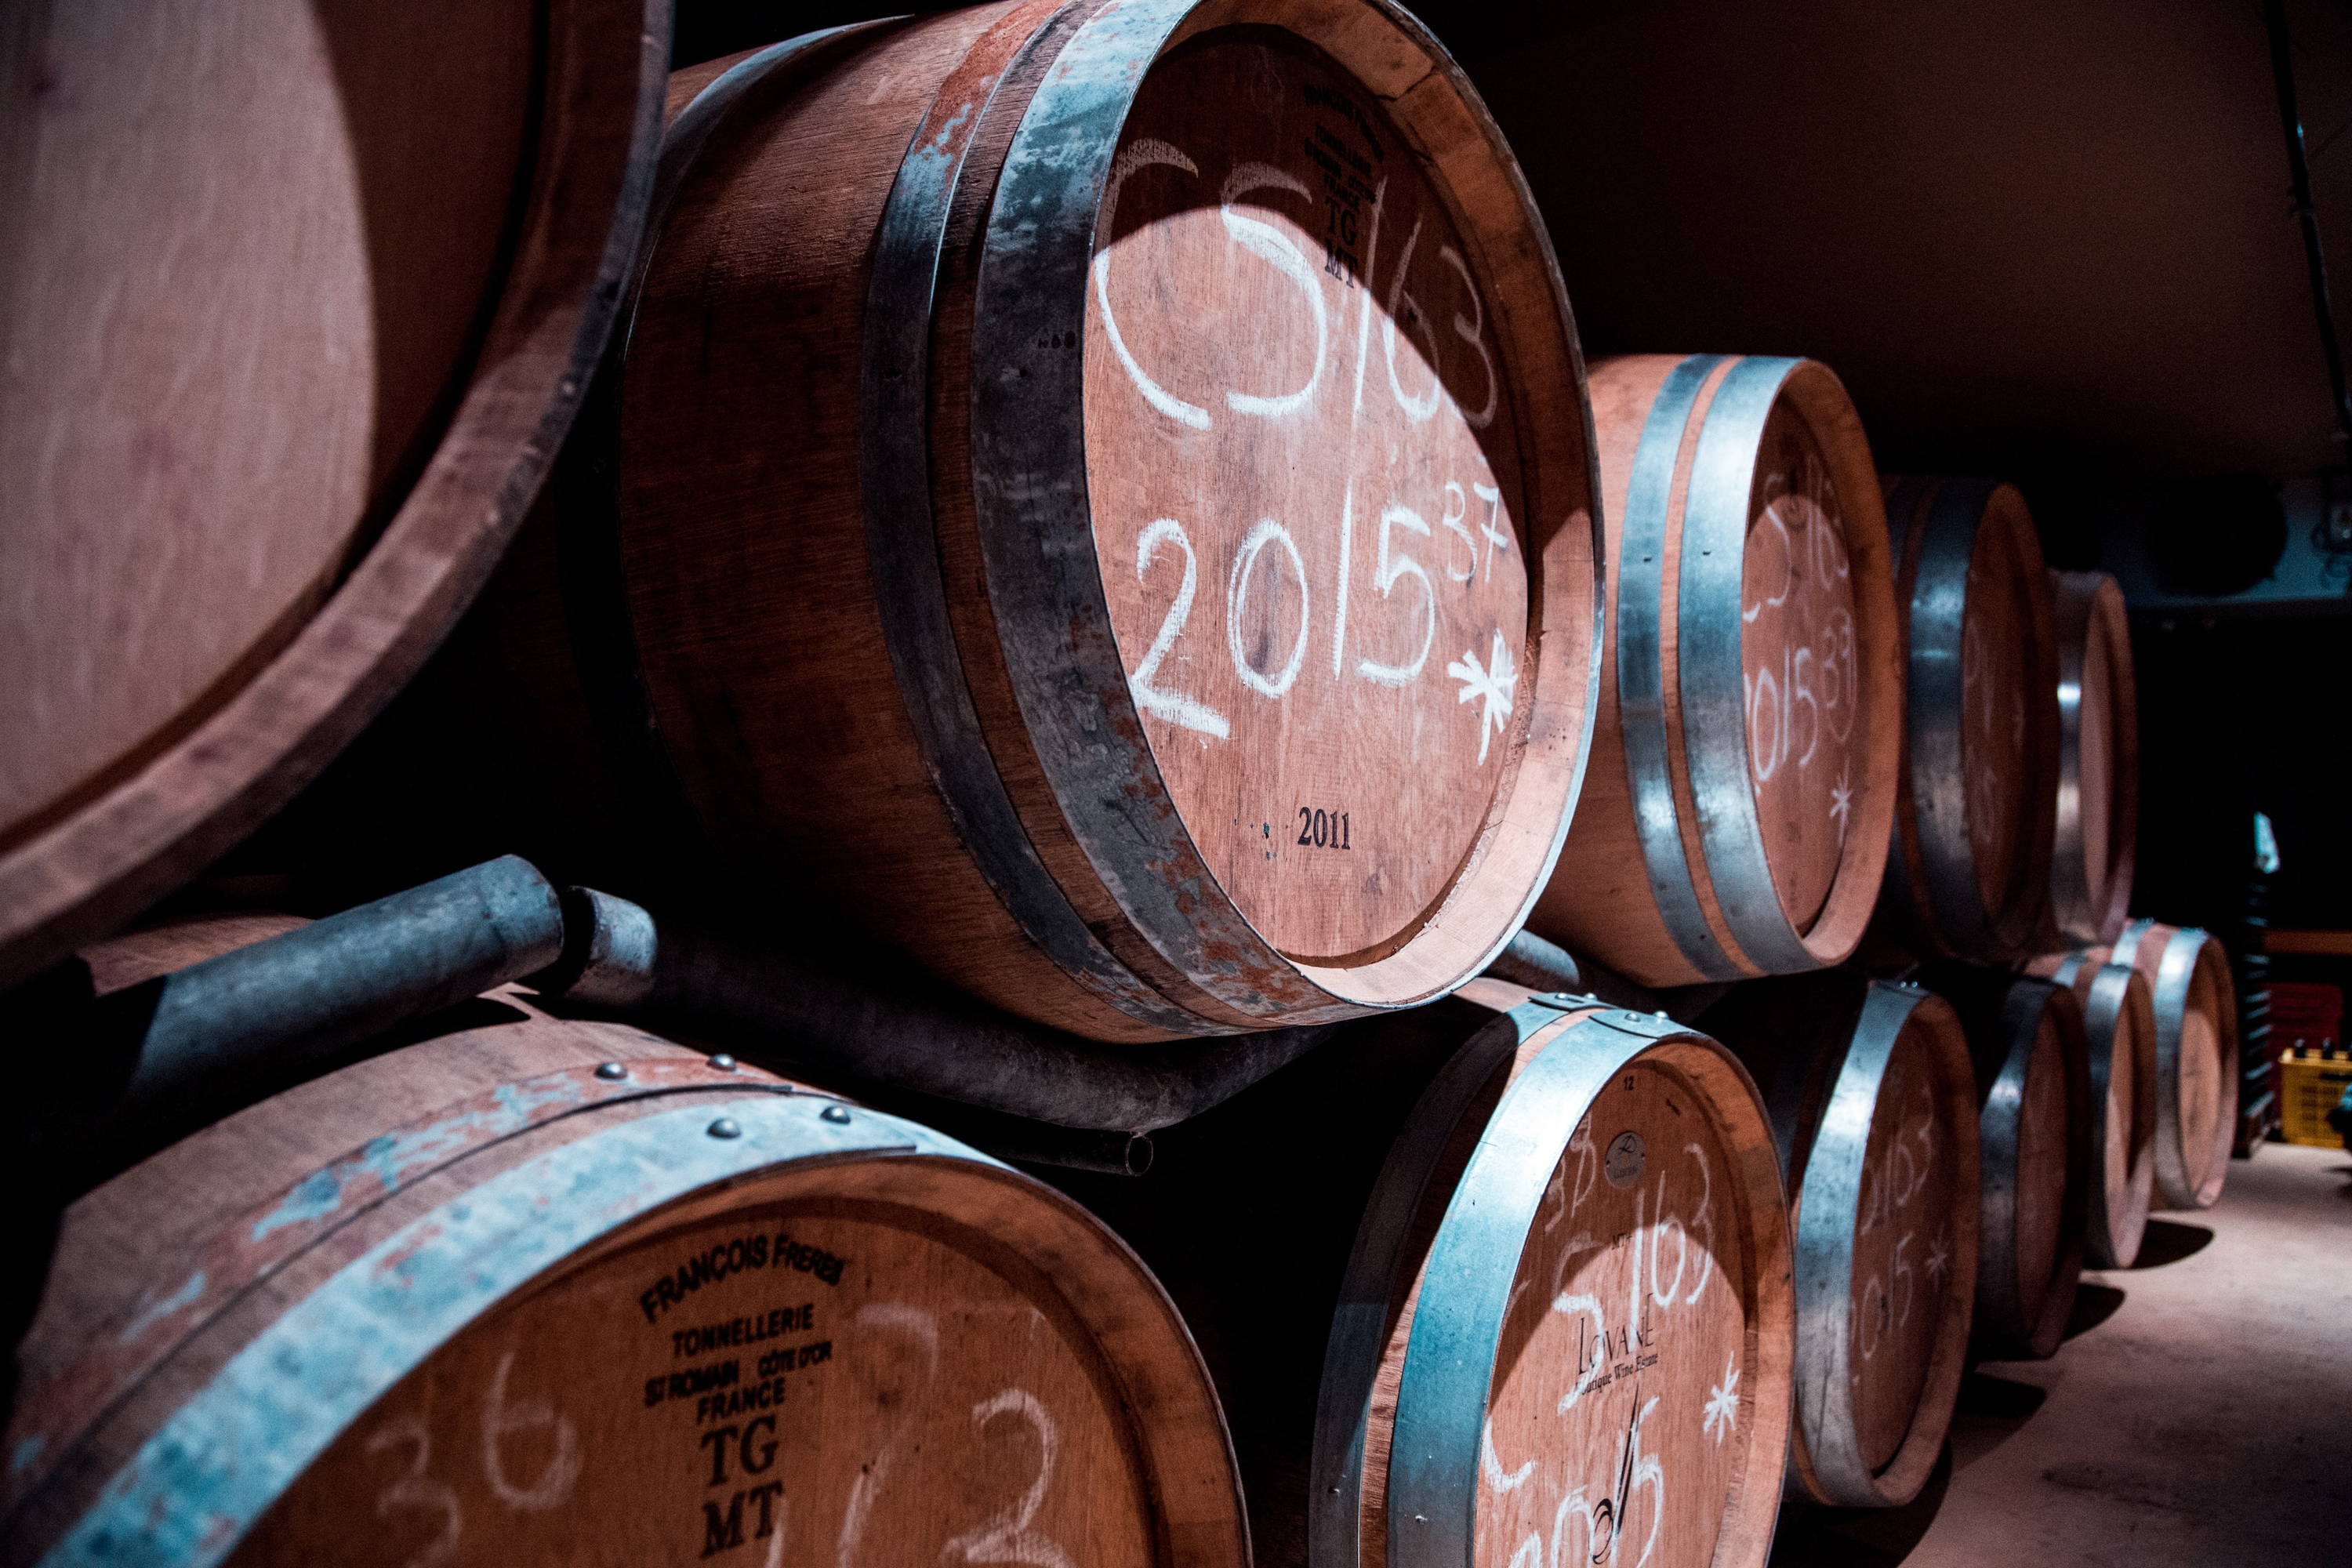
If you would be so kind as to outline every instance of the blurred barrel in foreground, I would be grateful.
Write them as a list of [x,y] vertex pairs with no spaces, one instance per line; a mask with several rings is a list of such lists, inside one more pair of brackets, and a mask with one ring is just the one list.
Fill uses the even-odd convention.
[[1244,1567],[1242,1503],[1213,1392],[1175,1310],[1128,1249],[1059,1194],[922,1128],[614,1024],[556,1021],[505,990],[442,1016],[446,1032],[258,1104],[138,1165],[68,1210],[36,1321],[23,1344],[1,1493],[5,1563],[836,1562],[1030,1561]]
[[2032,520],[2016,489],[1992,481],[1910,478],[1888,481],[1887,511],[1896,555],[1896,598],[1904,617],[1907,668],[1901,798],[1874,940],[1917,956],[2000,962],[2023,956],[2033,948],[2048,900],[2060,763],[2059,664],[2047,575]]
[[1463,78],[1417,23],[1370,0],[1064,6],[1035,0],[850,28],[680,74],[665,157],[667,219],[646,267],[615,398],[618,473],[569,537],[583,657],[617,674],[591,682],[635,775],[667,780],[633,826],[683,810],[707,863],[795,880],[827,910],[1000,1007],[1098,1039],[1145,1041],[1321,1021],[1427,1000],[1476,973],[1517,927],[1549,869],[1583,768],[1598,650],[1596,500],[1575,334],[1552,256],[1512,161]]
[[2101,573],[2050,573],[2060,663],[2058,694],[2062,737],[2051,885],[2051,943],[2113,943],[2127,919],[2137,835],[2138,762],[2136,689],[2125,603],[2115,579]]
[[2158,1109],[2156,1023],[2147,978],[2130,964],[2105,960],[2095,951],[2040,958],[2027,967],[2030,973],[2072,988],[2082,1005],[2095,1109],[2090,1148],[2091,1186],[2086,1205],[2085,1258],[2093,1268],[2128,1268],[2137,1255],[2153,1200]]
[[1435,1006],[1364,1025],[1226,1105],[1159,1136],[1156,1164],[1142,1180],[1069,1179],[1162,1272],[1224,1392],[1247,1487],[1259,1564],[1455,1562],[1496,1568],[1531,1562],[1760,1565],[1769,1544],[1789,1432],[1791,1306],[1786,1215],[1768,1125],[1751,1083],[1727,1050],[1665,1021],[1481,980]]
[[2134,965],[2149,982],[2155,1025],[2157,1102],[2155,1178],[2158,1206],[2179,1209],[2211,1207],[2224,1186],[2237,1117],[2240,1057],[2235,992],[2226,952],[2218,940],[2203,931],[2137,920],[2126,926],[2109,956],[2112,962]]
[[1647,985],[1671,985],[1809,970],[1843,961],[1864,931],[1884,869],[1898,769],[1902,679],[1885,512],[1866,440],[1844,390],[1828,368],[1811,361],[1763,357],[1639,355],[1598,362],[1591,379],[1610,532],[1609,627],[1592,766],[1558,868],[1531,928]]
[[2084,1258],[2084,1237],[2093,1175],[2091,1154],[2095,1113],[2081,1005],[2071,990],[2044,981],[1979,976],[1952,992],[1969,1033],[1980,1096],[1979,1125],[1983,1195],[1973,1339],[1975,1354],[1987,1359],[2040,1359],[2054,1353],[2068,1326]]
[[649,190],[670,6],[640,0],[464,0],[320,7],[288,0],[92,0],[26,9],[8,24],[1,189],[13,231],[0,333],[9,343],[5,421],[0,423],[0,986],[103,933],[220,855],[320,770],[429,655],[500,554],[569,425],[607,334]]
[[1941,1454],[1967,1355],[1978,1267],[1979,1198],[1977,1089],[1968,1041],[1950,1005],[1915,987],[1886,984],[1843,972],[1744,986],[1705,1015],[1703,1024],[1739,1053],[1764,1089],[1790,1194],[1798,1307],[1797,1421],[1789,1469],[1791,1491],[1814,1501],[1849,1507],[1899,1507],[1917,1495]]

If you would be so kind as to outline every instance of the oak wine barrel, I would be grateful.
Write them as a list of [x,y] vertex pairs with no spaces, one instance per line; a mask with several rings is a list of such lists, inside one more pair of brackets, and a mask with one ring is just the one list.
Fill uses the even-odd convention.
[[2037,958],[2027,972],[2074,990],[2083,1007],[2095,1111],[2090,1145],[2091,1184],[2086,1205],[2085,1258],[2093,1268],[2128,1268],[2137,1253],[2153,1200],[2158,1108],[2156,1028],[2151,989],[2145,976],[2132,966],[2087,952]]
[[2015,488],[1990,480],[1908,478],[1889,479],[1886,500],[1907,659],[1901,792],[1874,941],[1919,957],[2006,962],[2032,951],[2049,898],[2059,773],[2058,657],[2049,584],[2032,520]]
[[0,422],[0,986],[21,979],[116,926],[222,854],[316,773],[418,668],[478,589],[530,502],[602,351],[644,216],[659,124],[670,6],[647,0],[464,0],[321,7],[292,0],[91,0],[32,8],[6,27],[4,196],[13,225],[0,333],[9,342],[5,422]]
[[2068,1328],[2083,1264],[2089,1196],[2093,1183],[2092,1138],[2095,1114],[2082,1006],[2071,989],[2037,979],[1999,979],[1979,973],[1952,990],[1976,1059],[1979,1091],[1982,1201],[1973,1336],[1975,1354],[1983,1359],[2044,1359],[2055,1352]]
[[2135,966],[2149,983],[2155,1026],[2157,1104],[2155,1176],[2158,1206],[2179,1209],[2208,1208],[2217,1202],[2226,1180],[2237,1115],[2240,1055],[2235,990],[2226,952],[2218,939],[2200,930],[2136,920],[2125,928],[2108,959]]
[[2051,945],[2114,943],[2127,919],[2137,835],[2138,759],[2136,689],[2126,605],[2116,579],[2104,574],[2051,572],[2049,576],[2060,662],[2058,700],[2061,726],[2061,761],[2050,890]]
[[1762,1563],[1768,1551],[1789,1429],[1791,1312],[1787,1221],[1768,1124],[1750,1079],[1724,1047],[1664,1020],[1482,979],[1433,1006],[1364,1024],[1223,1107],[1157,1135],[1153,1169],[1138,1182],[1071,1174],[1066,1182],[1139,1247],[1182,1307],[1223,1394],[1250,1500],[1256,1562],[1276,1565],[1633,1562],[1685,1566]]
[[1549,868],[1584,766],[1598,651],[1596,497],[1575,331],[1541,222],[1469,85],[1421,26],[1383,0],[1023,1],[820,34],[679,75],[664,157],[664,207],[615,384],[610,486],[570,523],[581,658],[623,673],[595,683],[631,774],[662,781],[710,864],[789,880],[833,914],[997,1006],[1100,1040],[1149,1041],[1336,1019],[1430,999],[1475,973],[1517,927]]
[[0,1504],[0,1561],[396,1564],[424,1562],[1056,1563],[1246,1565],[1243,1506],[1214,1393],[1175,1309],[1129,1249],[1063,1195],[922,1127],[616,1024],[553,1019],[509,987],[443,1016],[444,1032],[253,1106],[135,1167],[69,1208],[19,1368]]
[[1704,1026],[1742,1056],[1764,1090],[1791,1202],[1797,1304],[1797,1415],[1788,1468],[1790,1495],[1824,1504],[1854,1508],[1901,1507],[1916,1496],[1937,1463],[1955,1406],[1969,1339],[1979,1254],[1979,1179],[1975,1071],[1959,1020],[1948,1004],[1914,986],[1885,984],[1843,971],[1742,986],[1703,1016]]
[[1804,359],[1704,355],[1633,355],[1596,362],[1590,375],[1609,534],[1608,628],[1592,763],[1561,858],[1530,928],[1649,985],[1674,985],[1805,971],[1843,962],[1862,936],[1878,891],[1896,795],[1902,678],[1885,519],[1866,439],[1843,387],[1825,366]]

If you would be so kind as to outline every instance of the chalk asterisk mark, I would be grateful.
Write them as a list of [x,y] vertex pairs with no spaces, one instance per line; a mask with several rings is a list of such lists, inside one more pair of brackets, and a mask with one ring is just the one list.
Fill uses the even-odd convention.
[[1852,809],[1852,791],[1850,785],[1850,762],[1842,768],[1839,781],[1833,791],[1830,814],[1837,824],[1839,840],[1842,845],[1849,826]]
[[1509,648],[1498,628],[1493,635],[1489,667],[1482,668],[1474,649],[1465,651],[1461,658],[1449,663],[1445,673],[1465,684],[1456,700],[1485,700],[1480,719],[1480,750],[1477,761],[1482,764],[1486,759],[1492,733],[1499,733],[1511,712],[1517,672]]
[[1948,1265],[1948,1252],[1940,1235],[1934,1244],[1933,1249],[1924,1264],[1933,1281],[1940,1284],[1944,1273]]
[[1718,1447],[1734,1429],[1740,1399],[1736,1391],[1741,1373],[1727,1356],[1725,1381],[1711,1389],[1703,1421],[1703,1434],[1713,1434]]

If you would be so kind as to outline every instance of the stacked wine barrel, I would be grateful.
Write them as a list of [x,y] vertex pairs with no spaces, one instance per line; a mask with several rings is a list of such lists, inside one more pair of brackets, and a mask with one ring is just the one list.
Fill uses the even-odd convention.
[[2074,957],[2043,961],[2053,973],[2062,963],[2088,968],[2111,963],[2134,968],[2147,984],[2152,1016],[2153,1174],[2157,1206],[2179,1209],[2209,1207],[2217,1201],[2225,1182],[2236,1120],[2239,1048],[2235,994],[2227,957],[2219,942],[2203,931],[2137,920],[2126,926],[2114,945],[2087,948]]
[[2058,693],[2062,741],[2050,891],[2051,927],[2043,945],[2114,943],[2126,921],[2137,851],[2138,763],[2136,689],[2124,598],[2115,580],[2102,573],[2049,574],[2060,662]]
[[1988,1359],[2040,1359],[2053,1354],[2067,1331],[2083,1265],[2094,1169],[2094,1133],[2104,1113],[2094,1093],[2083,1008],[2072,989],[2042,981],[1979,974],[1955,984],[1951,996],[1964,1022],[1977,1069],[1982,1191],[1973,1336],[1975,1353]]
[[1902,679],[1885,513],[1862,426],[1835,375],[1811,360],[1705,355],[1634,355],[1598,363],[1591,376],[1609,533],[1608,637],[1591,769],[1556,874],[1535,913],[1532,928],[1648,985],[1674,985],[1808,970],[1843,961],[1860,939],[1878,889],[1896,798]]
[[1554,260],[1512,161],[1459,73],[1416,23],[1385,5],[1297,0],[1097,8],[1028,0],[816,36],[682,73],[673,86],[656,229],[565,540],[580,659],[629,778],[657,780],[635,822],[684,816],[711,865],[791,881],[833,916],[1010,1012],[1106,1041],[1147,1041],[1328,1020],[1431,999],[1475,973],[1517,928],[1549,869],[1584,768],[1599,650],[1599,511],[1577,341]]
[[2086,1206],[2085,1257],[2096,1268],[2127,1268],[2137,1257],[2153,1201],[2158,1121],[2157,1034],[2150,985],[2138,969],[2104,954],[2081,953],[2036,959],[2027,973],[2071,988],[2082,1005],[2094,1110],[2089,1147],[2091,1170]]
[[1876,983],[1845,971],[1744,986],[1704,1016],[1706,1026],[1739,1053],[1764,1088],[1792,1208],[1797,1307],[1797,1412],[1788,1474],[1792,1496],[1843,1507],[1900,1507],[1916,1497],[1941,1455],[1967,1356],[1979,1261],[1979,1185],[1976,1082],[1968,1042],[1950,1005],[1916,987]]
[[2049,892],[2060,769],[2059,659],[2049,584],[2031,516],[2015,488],[1992,481],[1913,478],[1890,481],[1886,494],[1907,660],[1901,789],[1873,944],[1914,957],[1998,963],[2025,957],[2036,949]]
[[238,840],[320,768],[421,664],[497,562],[582,400],[645,212],[670,9],[644,0],[467,0],[320,9],[283,0],[102,1],[37,9],[12,26],[4,193],[16,235],[0,331],[11,346],[10,414],[0,431],[0,582],[7,584],[0,650],[0,987],[121,925]]
[[[68,1212],[37,1314],[19,1352],[0,1561],[146,1563],[594,1560],[904,1563],[961,1559],[1244,1566],[1250,1561],[1241,1500],[1214,1391],[1171,1304],[1126,1247],[1063,1196],[924,1128],[618,1024],[555,1020],[509,991],[486,999],[423,1042],[319,1079],[236,1115],[120,1176]],[[172,933],[173,963],[260,933],[250,921]],[[94,958],[111,984],[154,968],[159,950],[131,940]]]
[[1787,1218],[1769,1123],[1751,1081],[1725,1047],[1671,1023],[1482,979],[1433,1007],[1351,1026],[1338,1044],[1160,1139],[1156,1164],[1141,1181],[1057,1176],[1120,1229],[1170,1284],[1223,1392],[1247,1487],[1258,1563],[1620,1561],[1760,1565],[1769,1548],[1789,1433],[1792,1318]]

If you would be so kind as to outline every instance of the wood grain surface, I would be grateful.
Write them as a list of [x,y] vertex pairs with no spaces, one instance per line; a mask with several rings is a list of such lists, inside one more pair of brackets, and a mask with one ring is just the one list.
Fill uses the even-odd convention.
[[1514,930],[1549,865],[1583,764],[1597,639],[1596,510],[1573,323],[1514,165],[1435,42],[1402,15],[1354,0],[1285,0],[1119,10],[1034,0],[876,26],[811,48],[746,90],[704,68],[673,84],[677,123],[724,122],[676,158],[677,200],[646,269],[618,401],[617,604],[583,607],[625,641],[650,708],[618,728],[655,735],[717,875],[781,876],[823,895],[847,921],[1000,1006],[1104,1040],[1148,1040],[1325,1019],[1430,998],[1473,974]]
[[[5,1561],[32,1562],[49,1544],[110,1541],[145,1561],[320,1562],[632,1559],[695,1562],[1246,1563],[1240,1498],[1215,1398],[1175,1311],[1130,1253],[1067,1200],[957,1145],[620,1025],[553,1019],[510,987],[450,1015],[445,1032],[240,1112],[91,1194],[68,1213],[40,1311],[18,1361],[23,1381],[9,1428]],[[446,1320],[450,1279],[436,1252],[545,1170],[573,1174],[524,1205],[585,1239],[459,1320]],[[597,1207],[654,1175],[642,1142],[669,1118],[733,1168],[637,1213]],[[206,1463],[156,1468],[157,1434],[186,1428],[267,1434],[227,1483]],[[301,1394],[345,1423],[310,1454],[316,1416],[277,1409],[252,1361],[268,1353],[314,1362]],[[819,1158],[761,1156],[780,1107],[856,1142]],[[419,1319],[457,1326],[404,1364]],[[123,1489],[157,1499],[149,1513],[121,1521]],[[282,1322],[311,1324],[295,1349],[269,1352]],[[216,948],[253,939],[245,920],[216,927]],[[352,1399],[387,1364],[402,1370],[378,1394]],[[380,1278],[411,1279],[410,1292],[383,1295]]]
[[[1717,397],[1742,361],[1636,354],[1597,362],[1591,378],[1611,542],[1610,625],[1593,763],[1562,858],[1533,921],[1538,931],[1647,984],[1682,984],[1840,963],[1859,941],[1885,861],[1879,833],[1895,809],[1901,680],[1886,525],[1864,432],[1843,389],[1825,366],[1795,361],[1761,418],[1710,437],[1735,442],[1752,476],[1736,518],[1691,520],[1691,479],[1711,425]],[[1766,882],[1735,893],[1718,885],[1723,848],[1706,842],[1702,822],[1727,823],[1730,814],[1697,799],[1693,749],[1742,780],[1753,826],[1733,829],[1764,867]],[[1738,624],[1738,688],[1707,695],[1736,706],[1737,723],[1710,726],[1685,710],[1696,689],[1681,650],[1685,627],[1732,624]],[[1741,551],[1741,569],[1715,599],[1685,603],[1685,543],[1695,525],[1711,543]],[[1664,715],[1663,747],[1629,752],[1622,703],[1629,676],[1654,683]],[[1637,635],[1628,581],[1647,575],[1657,607],[1654,662],[1646,672],[1622,668],[1624,638]],[[1703,963],[1676,935],[1654,886],[1666,879],[1687,880],[1714,958]],[[1653,429],[1653,414],[1672,376],[1705,372],[1679,426]],[[1780,952],[1752,951],[1724,910],[1728,902],[1779,928]],[[1672,482],[1634,494],[1633,473],[1646,441],[1664,444]],[[1673,827],[1646,849],[1640,827],[1645,787]],[[1657,508],[1633,532],[1656,541],[1656,554],[1629,555],[1627,506]]]
[[1333,958],[1387,946],[1442,895],[1475,848],[1512,752],[1519,673],[1528,661],[1528,597],[1519,402],[1449,201],[1384,110],[1335,115],[1351,88],[1320,52],[1242,34],[1197,41],[1156,66],[1129,114],[1097,231],[1087,330],[1087,488],[1097,544],[1104,572],[1113,625],[1162,778],[1217,879],[1256,930],[1285,952]]
[[337,752],[425,658],[495,562],[563,432],[611,319],[612,288],[640,219],[666,21],[637,0],[316,7],[280,0],[227,4],[35,5],[8,24],[5,194],[15,212],[0,295],[9,418],[1,433],[0,661],[14,676],[0,699],[0,984],[118,924],[247,832]]

